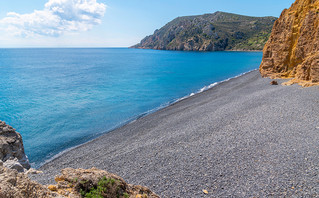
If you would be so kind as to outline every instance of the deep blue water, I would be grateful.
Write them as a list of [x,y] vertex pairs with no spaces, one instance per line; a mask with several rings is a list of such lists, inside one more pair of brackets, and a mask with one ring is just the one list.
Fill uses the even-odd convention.
[[54,155],[66,149],[85,142],[149,111],[166,105],[193,92],[196,92],[206,85],[226,79],[257,68],[261,62],[262,52],[187,52],[165,51],[130,49],[0,49],[0,69],[1,73],[0,84],[0,120],[6,121],[22,134],[27,155],[35,168]]

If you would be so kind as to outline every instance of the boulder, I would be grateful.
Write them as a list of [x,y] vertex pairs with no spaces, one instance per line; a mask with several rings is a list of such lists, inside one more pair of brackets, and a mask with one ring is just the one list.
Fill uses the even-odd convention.
[[25,155],[23,143],[21,135],[13,128],[2,121],[0,121],[0,160],[6,168],[15,169],[20,172],[23,172],[31,167],[28,159],[26,155]]

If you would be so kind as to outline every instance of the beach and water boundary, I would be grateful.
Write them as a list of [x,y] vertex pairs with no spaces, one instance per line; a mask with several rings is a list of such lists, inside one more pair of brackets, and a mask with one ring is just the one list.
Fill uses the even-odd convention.
[[[86,168],[97,167],[120,175],[129,182],[147,186],[163,197],[258,196],[279,196],[318,195],[319,190],[316,176],[318,172],[317,166],[319,157],[319,135],[317,125],[319,118],[315,116],[318,111],[318,101],[319,91],[317,87],[303,88],[297,85],[289,86],[273,86],[268,83],[272,80],[261,78],[258,71],[253,71],[244,75],[216,85],[206,91],[187,98],[139,119],[65,153],[40,168],[45,173],[32,177],[43,184],[52,183],[53,177],[58,174],[61,168],[71,167],[76,168]],[[209,191],[208,195],[203,194],[202,189]]]
[[35,165],[34,164],[34,168],[40,168],[44,165],[63,155],[63,154],[68,152],[81,146],[97,139],[101,136],[118,129],[126,125],[134,122],[141,118],[149,115],[176,103],[203,92],[208,90],[221,83],[223,83],[233,79],[238,78],[244,75],[254,71],[257,71],[257,69],[249,71],[248,71],[233,77],[225,79],[225,80],[219,82],[215,82],[213,83],[203,87],[197,91],[175,100],[166,103],[156,108],[143,113],[119,124],[119,125],[108,131],[97,133],[93,139],[81,144],[75,146],[64,150],[55,155],[42,163]]
[[123,48],[117,49],[109,48],[93,49],[89,48],[73,49],[58,49],[1,49],[0,65],[3,77],[0,83],[3,90],[0,95],[0,101],[1,119],[17,129],[23,138],[26,153],[33,167],[38,168],[40,164],[62,151],[87,142],[103,134],[154,110],[165,106],[184,96],[197,91],[213,82],[218,82],[250,70],[258,68],[263,54],[259,52],[210,52],[204,53],[129,49]]

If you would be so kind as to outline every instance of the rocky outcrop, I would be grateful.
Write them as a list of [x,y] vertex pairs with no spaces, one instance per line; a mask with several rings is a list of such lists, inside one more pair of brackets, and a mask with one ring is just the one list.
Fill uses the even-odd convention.
[[29,179],[26,173],[20,173],[16,170],[7,168],[3,166],[2,162],[0,162],[0,198],[49,198],[56,197],[60,198],[69,197],[73,198],[90,197],[103,197],[108,198],[112,197],[127,198],[158,198],[160,197],[147,188],[142,186],[127,184],[121,177],[95,168],[89,169],[74,169],[68,168],[62,170],[62,175],[55,177],[57,184],[55,185],[44,186]]
[[0,198],[42,198],[57,197],[61,197],[63,196],[57,194],[57,193],[51,191],[47,188],[37,183],[32,181],[28,178],[26,174],[22,173],[19,173],[17,170],[9,169],[3,166],[0,161]]
[[146,37],[138,44],[132,47],[136,48],[166,50],[197,51],[215,51],[234,50],[238,51],[243,50],[262,50],[265,44],[268,39],[274,22],[278,18],[272,17],[252,17],[222,12],[217,12],[212,14],[207,14],[195,16],[191,16],[179,17],[170,22],[160,29],[155,31],[154,34]]
[[48,188],[55,192],[67,197],[79,197],[84,196],[95,195],[92,197],[102,197],[137,198],[145,198],[143,197],[152,198],[160,198],[150,190],[148,188],[136,185],[127,184],[122,178],[118,176],[105,171],[94,168],[90,169],[74,169],[68,168],[62,170],[62,175],[58,176],[55,179],[58,185],[50,185]]
[[3,163],[4,166],[11,169],[15,169],[20,172],[23,172],[31,167],[30,166],[27,156],[25,155],[23,143],[21,135],[13,128],[2,121],[0,121],[0,162],[4,162]]
[[280,78],[291,78],[291,80],[285,84],[299,83],[303,86],[319,85],[319,0],[296,0],[289,9],[285,9],[282,13],[280,17],[275,23],[270,37],[264,48],[263,59],[260,68],[260,72],[263,77]]
[[[4,122],[0,121],[0,198],[36,198],[69,197],[73,198],[90,197],[102,197],[109,198],[113,197],[124,198],[160,198],[146,187],[128,184],[119,176],[94,168],[86,170],[87,169],[74,169],[68,168],[62,170],[62,175],[55,177],[57,184],[55,185],[44,186],[28,179],[28,174],[39,174],[43,172],[29,168],[30,166],[28,159],[25,154],[21,135],[15,131],[12,127],[8,125]],[[28,172],[24,170],[29,169]]]

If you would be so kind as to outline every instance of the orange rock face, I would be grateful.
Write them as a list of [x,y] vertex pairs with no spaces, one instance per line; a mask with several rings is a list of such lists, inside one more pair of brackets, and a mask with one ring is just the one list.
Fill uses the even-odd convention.
[[280,17],[275,23],[270,37],[263,50],[263,59],[260,68],[260,72],[263,77],[278,78],[292,78],[287,84],[299,83],[303,86],[319,85],[319,0],[296,0],[289,9],[285,9],[282,13]]

